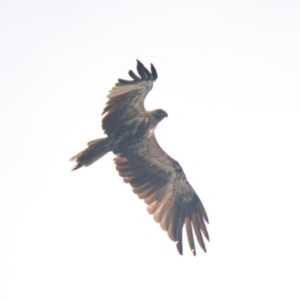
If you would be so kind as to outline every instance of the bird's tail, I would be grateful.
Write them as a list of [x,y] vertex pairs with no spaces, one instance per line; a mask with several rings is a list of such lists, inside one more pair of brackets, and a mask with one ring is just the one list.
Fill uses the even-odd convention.
[[74,156],[69,160],[77,162],[76,163],[76,164],[72,170],[72,171],[77,169],[83,166],[88,166],[90,165],[99,159],[112,150],[113,143],[113,139],[112,139],[108,137],[106,138],[98,139],[88,142],[88,148],[87,148]]

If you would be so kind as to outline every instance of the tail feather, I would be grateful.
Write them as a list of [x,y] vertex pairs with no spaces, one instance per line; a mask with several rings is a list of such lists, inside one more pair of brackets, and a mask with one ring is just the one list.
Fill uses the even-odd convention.
[[74,162],[75,160],[76,164],[72,170],[72,171],[77,169],[83,166],[88,166],[90,165],[102,157],[109,152],[112,151],[113,140],[109,138],[101,138],[103,139],[98,139],[88,142],[88,148],[87,148],[74,156],[69,160]]

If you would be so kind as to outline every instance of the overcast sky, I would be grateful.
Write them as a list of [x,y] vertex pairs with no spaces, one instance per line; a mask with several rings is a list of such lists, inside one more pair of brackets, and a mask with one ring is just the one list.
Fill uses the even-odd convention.
[[[249,299],[299,299],[300,247],[299,237],[300,129],[300,1],[207,1],[9,1],[1,0],[0,5],[0,149],[1,157],[0,180],[0,300],[23,299]],[[210,220],[208,230],[211,238],[206,254],[197,247],[197,256],[193,257],[184,239],[184,256],[178,254],[175,245],[146,211],[146,206],[119,177],[113,163],[113,155],[109,154],[90,167],[70,172],[73,165],[68,159],[85,147],[87,141],[104,136],[100,126],[101,114],[108,92],[119,78],[128,79],[128,70],[136,68],[136,58],[148,66],[153,63],[158,71],[158,79],[146,100],[146,109],[163,108],[170,115],[160,123],[156,131],[157,140],[166,152],[180,162],[189,180],[204,204]]]

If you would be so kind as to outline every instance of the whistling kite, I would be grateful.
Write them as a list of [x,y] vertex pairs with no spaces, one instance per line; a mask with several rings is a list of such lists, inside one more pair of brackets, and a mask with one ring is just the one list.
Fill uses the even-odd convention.
[[201,248],[206,252],[202,234],[209,240],[208,233],[204,221],[208,222],[208,218],[203,205],[194,190],[188,182],[184,173],[179,163],[164,152],[156,140],[154,131],[158,123],[167,116],[166,111],[159,109],[148,112],[144,106],[145,97],[152,88],[154,81],[158,78],[156,70],[151,63],[151,73],[141,62],[137,61],[138,76],[130,69],[129,74],[133,80],[127,80],[119,79],[108,95],[108,100],[103,112],[102,127],[107,137],[90,141],[87,148],[71,158],[76,162],[75,170],[83,166],[89,166],[111,150],[116,156],[114,160],[120,176],[132,186],[134,193],[148,205],[148,212],[154,216],[155,221],[160,223],[163,230],[167,231],[169,238],[177,243],[177,250],[182,254],[182,231],[185,224],[189,246],[195,256],[194,233]]

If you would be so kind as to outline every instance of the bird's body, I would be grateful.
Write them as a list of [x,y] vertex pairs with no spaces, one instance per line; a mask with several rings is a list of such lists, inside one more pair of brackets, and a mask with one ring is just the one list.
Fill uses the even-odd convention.
[[208,222],[207,214],[198,196],[188,182],[184,173],[179,163],[165,153],[157,142],[154,132],[157,125],[168,114],[163,110],[159,109],[152,111],[146,111],[144,107],[144,101],[147,94],[152,88],[154,82],[157,78],[157,72],[152,64],[150,73],[138,60],[137,69],[140,77],[130,70],[129,75],[134,79],[130,81],[121,79],[113,88],[108,96],[109,99],[103,112],[105,115],[102,121],[102,128],[108,137],[88,142],[88,148],[71,158],[77,163],[73,170],[89,165],[111,151],[116,155],[115,161],[117,170],[126,183],[130,183],[134,191],[148,206],[148,212],[154,215],[155,221],[159,222],[163,230],[167,231],[170,239],[177,242],[177,249],[182,255],[182,230],[185,225],[190,247],[195,256],[196,252],[193,235],[194,231],[200,247],[206,252],[202,234],[209,240],[204,220]]

